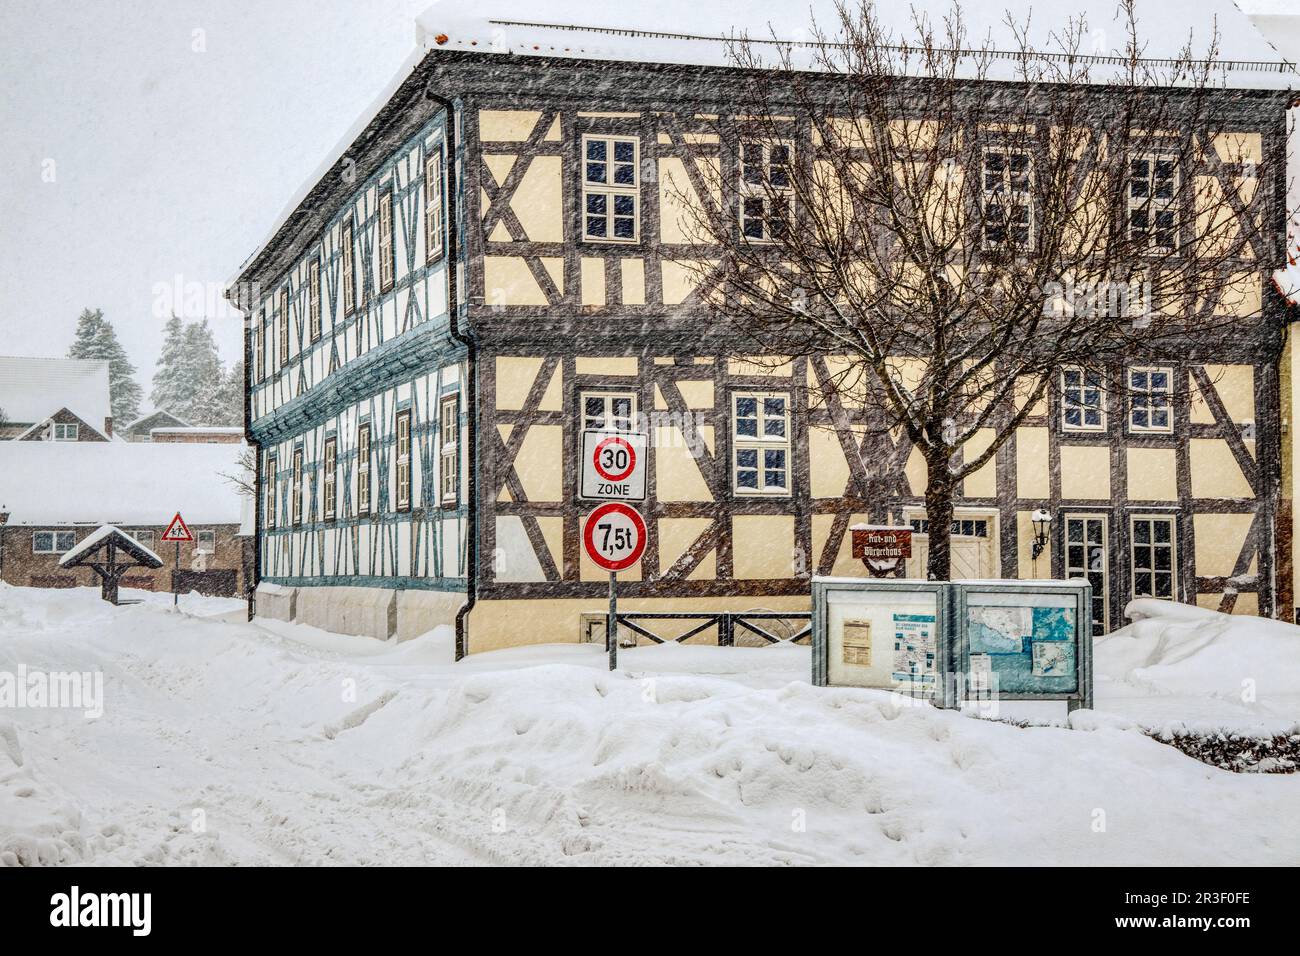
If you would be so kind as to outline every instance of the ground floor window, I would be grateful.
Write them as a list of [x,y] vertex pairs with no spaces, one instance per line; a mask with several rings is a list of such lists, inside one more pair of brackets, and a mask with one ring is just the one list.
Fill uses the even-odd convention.
[[202,553],[215,553],[215,531],[211,530],[199,530],[197,533],[197,550]]
[[579,397],[582,410],[582,429],[588,430],[632,432],[636,411],[636,395],[631,392],[599,391],[583,391]]
[[132,533],[132,537],[143,546],[152,550],[154,545],[155,534],[153,530],[141,530]]
[[439,458],[441,486],[440,491],[440,500],[443,507],[453,507],[457,504],[459,487],[459,395],[450,395],[442,399],[440,409],[439,432],[440,451]]
[[76,531],[38,531],[33,533],[33,553],[63,553],[72,549],[76,542]]
[[1109,567],[1107,548],[1107,518],[1097,515],[1066,515],[1065,520],[1065,577],[1087,580],[1092,589],[1092,631],[1094,635],[1106,634],[1108,625]]
[[1176,593],[1176,529],[1174,516],[1138,515],[1131,518],[1131,539],[1132,593],[1134,597],[1150,597],[1173,600]]

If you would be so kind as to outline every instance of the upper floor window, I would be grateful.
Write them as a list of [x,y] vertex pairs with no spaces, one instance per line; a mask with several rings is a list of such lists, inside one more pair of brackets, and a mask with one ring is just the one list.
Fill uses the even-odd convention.
[[267,528],[275,528],[277,523],[277,473],[278,461],[276,455],[267,455],[265,471],[263,482],[265,494],[264,513],[264,523]]
[[313,343],[320,339],[322,330],[321,313],[320,259],[313,259],[310,263],[308,273],[309,291],[309,319],[310,338]]
[[411,410],[397,412],[395,424],[396,464],[396,506],[399,511],[409,510],[411,506],[411,479],[412,473],[411,450]]
[[459,395],[450,395],[441,399],[439,424],[441,493],[441,503],[443,507],[455,506],[458,500],[459,478]]
[[427,254],[427,259],[431,261],[440,257],[443,251],[443,197],[442,148],[440,143],[428,156],[425,166],[425,223]]
[[1106,426],[1105,393],[1101,371],[1078,368],[1067,368],[1062,371],[1061,390],[1062,428],[1071,431],[1104,431]]
[[583,155],[583,179],[584,239],[601,241],[634,242],[639,238],[638,205],[639,199],[638,142],[635,138],[621,137],[584,136],[582,141]]
[[325,440],[323,450],[322,501],[323,516],[325,520],[335,520],[337,513],[336,478],[337,470],[337,439],[332,437]]
[[740,157],[740,223],[742,236],[750,240],[767,241],[783,237],[789,225],[792,205],[791,192],[791,172],[792,146],[787,143],[757,143],[742,143]]
[[384,186],[379,198],[378,215],[378,226],[379,286],[381,292],[390,290],[394,283],[394,239],[393,198],[391,186]]
[[200,553],[215,554],[215,530],[199,530],[197,533],[197,551]]
[[35,531],[33,535],[33,553],[39,553],[62,554],[72,549],[76,543],[76,533],[72,531]]
[[1174,251],[1177,241],[1176,197],[1178,190],[1178,172],[1176,159],[1171,156],[1149,155],[1131,159],[1128,189],[1128,229],[1130,239],[1154,253]]
[[255,381],[260,383],[265,379],[266,324],[265,308],[263,308],[258,315],[254,332],[254,369]]
[[581,394],[582,426],[583,430],[615,431],[626,432],[632,431],[636,412],[636,396],[632,392],[588,391]]
[[341,269],[343,292],[342,290],[344,315],[351,315],[356,307],[355,263],[354,256],[354,232],[353,221],[350,216],[343,224],[341,231],[342,261]]
[[303,518],[303,483],[304,479],[303,456],[303,449],[294,449],[292,461],[291,493],[291,521],[293,525],[301,525]]
[[278,362],[281,369],[288,364],[289,350],[289,295],[287,287],[280,289],[279,296],[279,324],[278,347]]
[[994,247],[1031,245],[1033,232],[1033,216],[1031,196],[1032,164],[1030,155],[1022,150],[999,148],[987,148],[983,156],[982,204],[985,244]]
[[357,440],[357,508],[359,515],[369,515],[371,506],[371,490],[370,477],[371,455],[371,430],[369,424],[364,424],[358,427]]
[[1128,369],[1129,391],[1129,425],[1132,432],[1146,432],[1169,433],[1173,431],[1171,403],[1172,373],[1170,369],[1158,367],[1138,367]]
[[789,475],[790,433],[788,394],[769,392],[737,392],[732,395],[733,485],[736,494],[760,494],[781,495],[790,494]]
[[52,437],[54,441],[79,441],[79,425],[74,423],[55,423],[53,427]]

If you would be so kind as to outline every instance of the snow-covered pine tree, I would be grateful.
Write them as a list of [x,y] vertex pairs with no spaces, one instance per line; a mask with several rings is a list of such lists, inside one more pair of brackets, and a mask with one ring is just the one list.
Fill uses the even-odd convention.
[[183,358],[185,326],[180,318],[174,315],[165,324],[162,350],[156,364],[151,395],[151,400],[155,407],[187,420],[184,413],[188,406],[192,390],[183,381]]
[[223,378],[221,393],[221,403],[223,410],[223,418],[218,424],[228,426],[242,426],[244,422],[244,363],[242,357],[233,363]]
[[181,385],[188,393],[184,410],[173,412],[193,425],[208,425],[221,424],[225,416],[222,398],[224,376],[214,336],[206,320],[186,325],[182,341],[182,353],[180,361]]
[[[104,318],[102,310],[85,308],[79,317],[73,343],[68,352],[68,358],[106,360],[110,363],[110,391],[112,416],[117,423],[125,426],[138,417],[143,390],[134,379],[135,368],[117,338],[112,324]],[[99,427],[103,423],[92,423]]]

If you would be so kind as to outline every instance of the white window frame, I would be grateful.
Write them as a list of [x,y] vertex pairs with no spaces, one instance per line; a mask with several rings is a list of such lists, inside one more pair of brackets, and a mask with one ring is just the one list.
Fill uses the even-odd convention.
[[323,446],[322,504],[323,518],[328,521],[337,519],[337,437],[330,437],[325,439]]
[[425,169],[425,227],[427,252],[425,261],[432,261],[441,258],[444,249],[443,234],[443,212],[444,198],[443,175],[443,146],[439,142],[430,152],[426,160]]
[[[985,146],[981,158],[981,228],[985,249],[1014,248],[1032,249],[1034,245],[1036,220],[1033,199],[1034,159],[1032,151],[1008,146]],[[1016,203],[1026,210],[1025,223],[1026,237],[1023,242],[1008,243],[1006,236],[1001,239],[990,238],[988,234],[989,227],[988,212],[993,204]],[[1019,188],[1013,178],[1011,157],[1024,157],[1027,162],[1023,186]],[[993,225],[1009,229],[1014,226],[1006,216],[1001,216]],[[990,158],[993,154],[1000,157],[1001,170],[990,170]],[[997,176],[997,184],[990,185],[992,176]]]
[[302,448],[295,448],[292,455],[291,492],[291,525],[296,527],[303,524],[304,508],[304,490],[303,486],[304,478],[304,452]]
[[[730,400],[732,449],[731,456],[732,485],[733,493],[738,496],[783,497],[792,495],[791,483],[792,455],[790,397],[789,392],[754,390],[732,391]],[[746,399],[756,399],[757,436],[741,436],[738,431],[740,417],[737,410],[739,402]],[[765,436],[767,422],[773,417],[766,412],[766,400],[780,398],[784,404],[784,435],[779,438]],[[757,451],[757,488],[742,487],[738,481],[740,470],[750,471],[754,469],[739,467],[739,458],[741,451]],[[767,485],[766,451],[784,450],[784,485]]]
[[[1166,366],[1135,366],[1126,369],[1128,404],[1128,427],[1130,432],[1141,434],[1171,434],[1173,430],[1173,369]],[[1151,424],[1154,407],[1150,402],[1151,398],[1163,397],[1166,423],[1163,427]],[[1148,419],[1148,424],[1140,425],[1135,422],[1135,414],[1138,410],[1134,400],[1136,396],[1143,396],[1148,402],[1144,409]],[[1166,377],[1166,387],[1162,389],[1154,389],[1151,384],[1151,373],[1163,373]],[[1134,387],[1134,375],[1146,375],[1147,386],[1139,391]]]
[[[1088,574],[1099,574],[1102,582],[1101,599],[1101,625],[1103,634],[1109,632],[1110,578],[1110,535],[1109,518],[1105,513],[1068,512],[1063,514],[1062,563],[1065,577],[1089,580]],[[1088,522],[1100,522],[1102,539],[1100,543],[1102,560],[1102,567],[1099,572],[1087,566],[1090,559],[1089,548],[1097,546],[1088,540]],[[1077,544],[1083,548],[1085,564],[1079,566],[1070,560],[1070,525],[1077,522],[1083,524],[1083,540]],[[1098,590],[1094,588],[1094,599]]]
[[[635,244],[640,242],[641,184],[640,167],[640,142],[636,136],[585,134],[581,138],[580,171],[582,190],[581,209],[583,241],[592,243]],[[627,165],[626,161],[614,161],[613,154],[617,144],[632,143],[633,155],[631,164],[633,183],[615,184],[610,181],[612,167]],[[633,233],[631,237],[618,237],[614,235],[615,218],[627,218],[615,215],[614,209],[617,198],[632,198],[633,205],[632,220]],[[605,200],[604,221],[607,235],[595,235],[589,232],[590,219],[600,218],[599,214],[589,213],[589,197],[603,196]],[[605,168],[605,182],[588,180],[588,163],[602,163]],[[606,155],[604,162],[598,159],[588,160],[588,150],[591,143],[604,143]]]
[[459,438],[460,396],[458,392],[441,397],[439,407],[439,431],[440,503],[443,508],[455,507],[459,500],[459,475],[460,471]]
[[365,516],[371,513],[372,497],[371,476],[371,451],[372,431],[369,423],[363,423],[358,427],[357,440],[357,512],[359,516]]
[[396,500],[396,511],[409,511],[412,505],[412,457],[411,453],[412,435],[412,413],[409,408],[396,412],[394,425]]
[[75,423],[61,423],[55,422],[51,432],[52,441],[69,442],[74,442],[79,440],[79,425]]
[[377,218],[378,238],[377,244],[379,261],[379,289],[381,293],[391,290],[395,283],[395,275],[393,197],[393,186],[390,182],[381,188],[379,197]]
[[277,527],[277,485],[278,455],[273,453],[267,456],[265,469],[264,484],[266,499],[264,503],[264,524],[269,529]]
[[310,341],[314,343],[321,338],[322,330],[322,320],[320,274],[320,261],[318,257],[309,262],[308,272],[309,332]]
[[256,327],[254,331],[254,373],[256,382],[261,383],[265,378],[266,327],[265,307],[259,310]]
[[279,289],[279,322],[278,347],[278,364],[280,368],[286,367],[289,359],[290,329],[289,324],[289,298],[288,286]]
[[[1159,600],[1178,601],[1178,526],[1176,513],[1138,513],[1129,516],[1129,535],[1130,597],[1147,597]],[[1156,545],[1154,534],[1154,523],[1167,523],[1170,530],[1170,539],[1167,544],[1170,554],[1170,568],[1166,571],[1156,571],[1154,558]],[[1139,594],[1137,588],[1137,550],[1140,546],[1151,549],[1152,559],[1150,571],[1152,577],[1150,593]],[[1166,597],[1159,597],[1154,593],[1157,589],[1155,585],[1156,574],[1168,574],[1170,579],[1170,594]],[[1150,523],[1150,541],[1142,544],[1137,543],[1136,528],[1139,522]]]
[[[1103,373],[1078,366],[1069,366],[1062,369],[1059,377],[1060,393],[1060,421],[1062,430],[1068,432],[1103,433],[1107,430],[1107,398]],[[1095,409],[1091,406],[1083,404],[1084,392],[1093,388],[1087,383],[1090,375],[1098,376],[1099,381],[1095,388],[1099,395],[1098,404]],[[1071,424],[1067,422],[1067,414],[1073,408],[1078,408],[1080,412],[1080,424]],[[1099,415],[1099,423],[1090,425],[1085,420],[1088,412],[1096,410]],[[1080,381],[1078,385],[1068,385],[1067,376],[1072,373],[1079,373]],[[1069,398],[1071,389],[1079,393],[1078,399],[1073,401]]]
[[[592,389],[579,391],[579,413],[581,417],[581,430],[614,431],[633,432],[637,430],[638,416],[638,397],[636,392],[628,390],[617,390]],[[619,426],[613,412],[613,402],[620,399],[627,399],[631,405],[626,428]],[[601,401],[602,407],[598,423],[591,421],[595,417],[588,410],[588,401]]]
[[[1125,227],[1130,241],[1141,242],[1147,254],[1156,255],[1174,252],[1178,249],[1179,216],[1177,207],[1181,173],[1177,156],[1170,153],[1152,151],[1131,155],[1129,162],[1129,175],[1126,191],[1127,206]],[[1172,176],[1166,177],[1171,181],[1169,196],[1156,196],[1156,167],[1160,162],[1168,162],[1172,167]],[[1156,234],[1166,230],[1155,228],[1156,216],[1168,214],[1172,221],[1167,227],[1173,243],[1165,245],[1156,242]],[[1148,215],[1145,229],[1134,228],[1133,215],[1142,213]],[[1147,172],[1140,177],[1133,167],[1139,163],[1147,163]],[[1145,196],[1134,195],[1138,182],[1144,183]],[[1146,236],[1145,241],[1141,238],[1144,232]]]
[[[742,141],[737,155],[739,186],[738,190],[740,235],[743,242],[770,243],[776,238],[770,228],[774,222],[783,221],[787,230],[792,227],[794,202],[792,181],[794,166],[794,146],[792,141],[785,140],[763,141],[752,140],[747,142]],[[786,186],[773,185],[772,180],[773,167],[772,148],[784,148],[787,152],[786,162],[777,166],[784,166]],[[781,198],[786,207],[784,215],[777,216],[770,207],[776,198]],[[757,214],[751,216],[746,207],[752,201],[760,204]],[[746,229],[757,221],[759,235],[749,235]],[[750,150],[758,150],[759,156],[756,161],[749,159]],[[761,171],[756,180],[748,174],[754,167]]]
[[340,238],[342,250],[342,259],[341,266],[343,290],[343,308],[345,316],[351,316],[356,309],[357,302],[355,278],[354,221],[353,216],[348,216],[341,225]]
[[[215,554],[215,530],[207,529],[202,529],[197,531],[196,536],[196,549],[197,553],[208,554]],[[205,547],[205,538],[208,543]]]
[[[76,531],[32,531],[32,554],[63,554],[75,547],[76,543]],[[49,535],[50,544],[48,548],[38,547],[38,538]]]

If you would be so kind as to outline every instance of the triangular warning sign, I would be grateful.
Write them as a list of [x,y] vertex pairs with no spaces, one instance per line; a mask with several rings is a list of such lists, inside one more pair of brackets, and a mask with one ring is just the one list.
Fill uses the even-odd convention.
[[170,542],[192,542],[194,539],[192,534],[179,512],[174,517],[160,540]]

